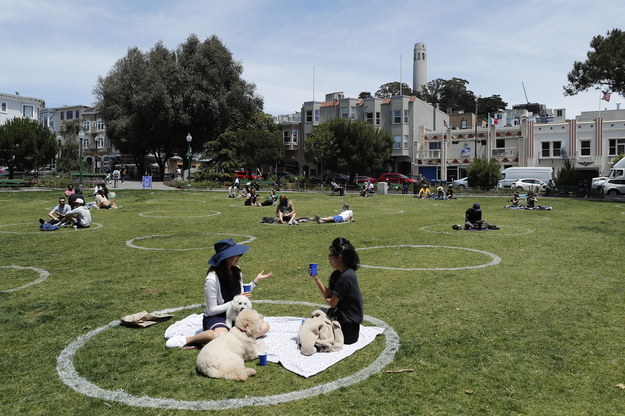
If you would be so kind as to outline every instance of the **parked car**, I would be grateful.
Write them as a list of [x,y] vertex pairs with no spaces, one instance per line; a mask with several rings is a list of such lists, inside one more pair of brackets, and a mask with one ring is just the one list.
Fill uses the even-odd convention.
[[325,175],[324,179],[324,183],[328,184],[333,181],[339,184],[345,184],[349,182],[349,179],[347,175],[340,173],[329,173]]
[[468,177],[464,177],[453,181],[452,183],[452,187],[457,188],[463,189],[468,188]]
[[382,173],[378,179],[378,182],[398,183],[401,184],[405,182],[412,183],[418,182],[416,180],[408,177],[408,176],[398,173]]
[[625,179],[620,178],[618,179],[607,179],[601,186],[602,191],[603,189],[604,194],[613,196],[616,195],[625,195]]
[[364,182],[369,182],[374,184],[378,181],[374,178],[367,176],[356,176],[354,179],[354,183],[359,184],[366,183]]
[[540,179],[532,178],[523,178],[525,179],[520,179],[512,183],[511,189],[518,191],[534,191],[532,192],[545,191],[547,188],[547,184]]
[[592,178],[591,183],[591,188],[593,189],[600,188],[608,179],[608,177],[606,176],[602,176],[598,177]]
[[263,177],[259,175],[251,174],[247,171],[235,171],[234,174],[241,180],[263,180]]

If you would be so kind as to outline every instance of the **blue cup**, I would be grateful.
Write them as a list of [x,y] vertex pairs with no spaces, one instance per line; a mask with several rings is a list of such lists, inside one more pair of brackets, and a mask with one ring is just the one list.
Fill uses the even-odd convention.
[[266,366],[267,364],[267,352],[262,352],[258,354],[259,361],[259,365],[262,366]]
[[246,292],[251,292],[252,285],[250,284],[244,284],[243,287],[243,291]]
[[316,276],[318,273],[318,264],[314,263],[310,263],[312,264],[309,264],[310,273],[308,274],[311,276]]

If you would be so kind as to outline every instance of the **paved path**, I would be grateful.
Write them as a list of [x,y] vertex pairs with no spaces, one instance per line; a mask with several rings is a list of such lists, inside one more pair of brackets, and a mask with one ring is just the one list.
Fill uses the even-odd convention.
[[[115,189],[124,190],[139,190],[143,189],[141,181],[135,180],[125,180],[122,184],[121,179],[118,183],[117,189],[114,186],[114,182],[111,180],[107,186],[110,192]],[[180,189],[168,186],[167,186],[162,182],[152,181],[152,190],[173,190],[175,191]]]

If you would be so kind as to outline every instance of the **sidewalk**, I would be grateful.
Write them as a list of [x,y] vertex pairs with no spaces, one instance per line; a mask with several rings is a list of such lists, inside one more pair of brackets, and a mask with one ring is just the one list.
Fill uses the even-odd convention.
[[[138,180],[124,180],[123,184],[122,181],[118,180],[117,188],[114,187],[114,182],[112,179],[107,186],[109,191],[118,190],[139,190],[143,189],[142,185],[142,181]],[[163,181],[159,182],[153,181],[151,189],[154,190],[171,190],[175,191],[180,189],[164,185]],[[146,188],[147,191],[151,188]]]

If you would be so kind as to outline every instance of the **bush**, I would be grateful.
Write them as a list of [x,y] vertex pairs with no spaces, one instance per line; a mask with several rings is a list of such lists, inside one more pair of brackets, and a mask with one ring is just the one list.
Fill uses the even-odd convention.
[[494,159],[489,160],[478,158],[476,158],[467,169],[468,183],[470,187],[495,187],[500,179],[500,173],[501,167],[498,161]]

